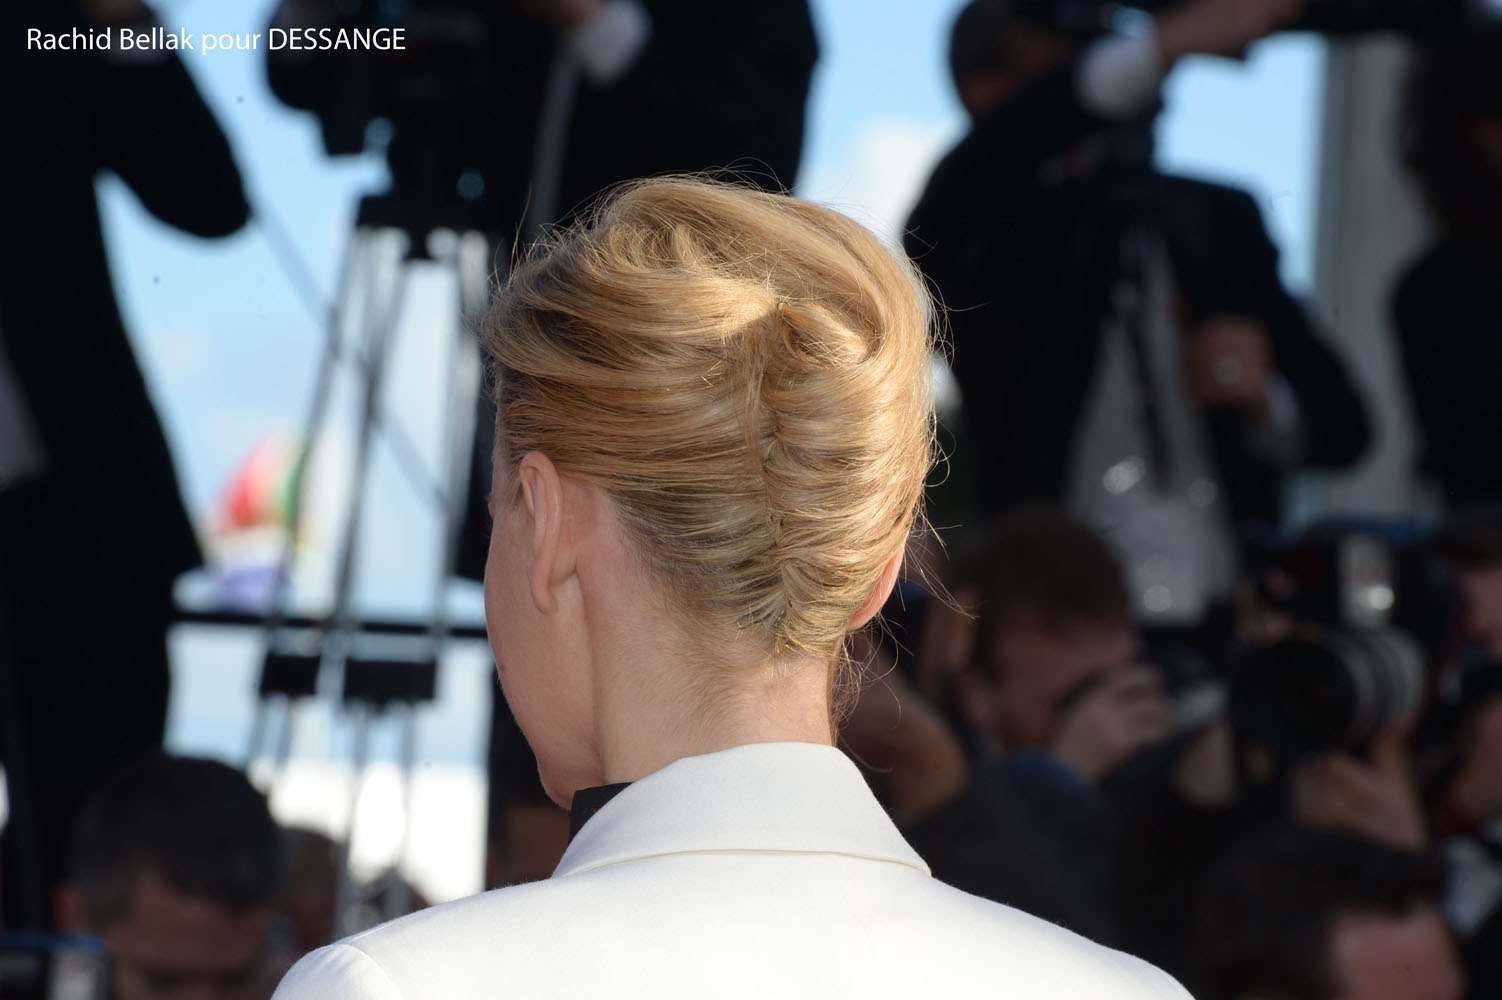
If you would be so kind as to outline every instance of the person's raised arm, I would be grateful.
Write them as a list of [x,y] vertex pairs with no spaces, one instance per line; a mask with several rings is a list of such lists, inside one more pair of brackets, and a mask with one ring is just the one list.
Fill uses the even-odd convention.
[[[154,216],[179,229],[203,237],[225,236],[241,228],[250,217],[241,178],[225,137],[176,54],[166,50],[129,50],[103,54],[89,66],[91,127],[100,168],[117,172]],[[155,24],[148,8],[137,0],[87,0],[81,7],[97,26],[146,28]]]
[[1044,161],[1070,150],[1114,120],[1126,120],[1152,111],[1161,82],[1181,57],[1192,54],[1239,56],[1249,44],[1269,34],[1298,14],[1308,0],[1194,0],[1159,15],[1149,32],[1133,36],[1109,34],[1090,43],[1080,54],[1027,84],[1021,90],[977,117],[969,134],[940,162],[909,219],[904,247],[942,286],[945,269],[964,252],[964,235],[977,215],[993,217],[1023,192]]
[[792,185],[802,146],[804,107],[818,49],[806,0],[763,0],[754,4],[717,0],[685,7],[672,23],[656,23],[636,0],[510,0],[520,13],[561,30],[580,61],[585,83],[602,109],[598,119],[618,128],[629,123],[633,146],[660,151],[667,163],[684,158],[671,153],[681,147],[699,167],[710,168],[739,164],[754,172],[768,170],[784,186]]

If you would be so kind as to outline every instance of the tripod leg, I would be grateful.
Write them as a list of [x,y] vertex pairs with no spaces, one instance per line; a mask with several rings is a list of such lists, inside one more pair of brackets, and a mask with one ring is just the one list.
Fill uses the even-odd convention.
[[[325,633],[320,681],[325,690],[336,689],[351,651],[356,626],[352,601],[356,555],[376,419],[391,339],[399,320],[405,294],[406,274],[401,262],[404,246],[400,233],[383,233],[384,241],[367,289],[362,358],[364,379],[361,388],[361,415],[352,480],[338,550],[337,574],[328,628]],[[354,726],[353,784],[346,835],[341,851],[340,879],[336,896],[336,912],[343,934],[355,931],[364,909],[355,907],[353,878],[349,863],[360,791],[364,782],[372,708],[364,702],[355,702],[352,709]],[[376,296],[384,277],[383,262],[395,268],[388,297],[383,301]]]
[[443,488],[439,509],[439,531],[440,549],[433,595],[430,634],[433,661],[439,662],[448,631],[448,584],[455,574],[462,523],[468,488],[469,461],[480,367],[479,351],[473,334],[489,298],[483,269],[487,243],[480,233],[465,233],[458,236],[450,262],[456,279],[458,324],[448,346],[447,395],[442,436]]
[[383,915],[386,920],[406,914],[410,910],[411,898],[410,885],[402,874],[410,835],[414,796],[414,777],[416,746],[416,710],[414,704],[401,705],[401,760],[402,816],[397,848],[392,865],[392,877],[388,879],[383,899]]
[[[343,326],[357,281],[364,274],[371,249],[369,236],[356,229],[349,236],[341,262],[335,296],[329,310],[323,351],[312,397],[303,427],[293,482],[287,502],[287,522],[286,535],[273,583],[274,588],[265,624],[263,643],[263,672],[265,656],[279,647],[289,611],[287,605],[291,585],[306,488],[316,443],[327,419],[335,372],[344,351]],[[255,764],[263,749],[270,712],[266,694],[259,691],[245,763],[246,772]],[[270,797],[285,767],[295,716],[293,700],[289,698],[285,704],[281,745],[265,791]]]
[[268,720],[269,706],[266,698],[258,695],[256,700],[247,750],[244,769],[248,775],[250,770],[261,757]]
[[274,579],[274,593],[267,623],[268,643],[274,638],[273,633],[280,630],[286,613],[285,602],[290,585],[307,479],[316,441],[327,418],[328,403],[332,393],[333,376],[344,349],[342,331],[345,313],[357,276],[363,272],[369,252],[368,239],[357,230],[350,235],[341,266],[336,295],[329,314],[325,345],[308,414],[305,420],[293,485],[288,500],[288,527],[278,571]]
[[338,880],[335,899],[336,937],[342,937],[364,929],[366,921],[363,908],[356,897],[356,888],[350,863],[359,803],[365,782],[371,708],[363,703],[355,703],[352,709],[354,732],[351,766],[351,784],[345,832],[339,848],[338,863]]
[[383,234],[392,246],[380,248],[392,254],[389,262],[396,268],[389,296],[384,302],[375,298],[376,288],[382,281],[372,281],[364,341],[364,378],[361,387],[361,420],[357,438],[355,460],[343,527],[339,544],[333,602],[329,617],[331,627],[325,638],[321,684],[327,679],[325,690],[335,689],[343,671],[355,625],[352,601],[358,541],[366,495],[364,485],[368,476],[375,425],[391,339],[398,323],[405,296],[407,276],[401,265],[402,239],[398,233]]

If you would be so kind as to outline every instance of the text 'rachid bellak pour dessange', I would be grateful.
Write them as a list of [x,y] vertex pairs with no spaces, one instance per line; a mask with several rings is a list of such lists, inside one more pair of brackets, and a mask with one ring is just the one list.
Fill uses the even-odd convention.
[[65,32],[50,32],[35,28],[27,29],[27,49],[45,51],[189,51],[206,53],[221,51],[338,50],[403,50],[406,44],[405,28],[334,29],[330,28],[270,28],[264,32],[220,33],[208,32],[193,34],[182,28],[171,30],[161,27],[143,29],[119,28],[75,29]]

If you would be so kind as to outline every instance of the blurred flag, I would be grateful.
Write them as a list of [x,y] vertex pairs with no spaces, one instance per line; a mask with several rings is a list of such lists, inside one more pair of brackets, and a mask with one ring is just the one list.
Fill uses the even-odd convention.
[[[221,608],[259,612],[266,610],[282,573],[281,562],[285,553],[293,502],[303,474],[302,448],[288,436],[276,431],[258,442],[230,479],[206,517],[205,541],[209,556],[212,604]],[[305,531],[297,532],[298,548],[306,545]],[[309,519],[304,515],[302,527],[306,529]]]

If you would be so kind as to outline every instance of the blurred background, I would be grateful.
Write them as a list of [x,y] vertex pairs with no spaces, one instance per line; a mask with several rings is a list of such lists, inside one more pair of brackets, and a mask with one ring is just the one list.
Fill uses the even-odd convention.
[[[280,99],[269,84],[267,51],[231,50],[181,53],[181,65],[229,144],[249,207],[249,223],[213,240],[201,239],[161,220],[123,171],[91,170],[110,278],[121,319],[169,445],[183,502],[203,552],[205,564],[175,581],[173,601],[185,613],[174,616],[167,639],[170,668],[164,747],[174,756],[210,758],[243,770],[268,797],[269,813],[279,825],[303,830],[303,858],[322,858],[320,871],[348,867],[358,888],[340,885],[336,926],[348,929],[406,902],[409,891],[423,902],[443,902],[535,872],[514,860],[502,871],[495,856],[496,792],[487,786],[487,769],[516,739],[501,735],[505,722],[492,720],[493,664],[484,637],[480,584],[452,576],[455,554],[446,550],[444,525],[433,499],[452,474],[454,449],[448,423],[456,409],[467,420],[470,398],[448,392],[456,370],[473,379],[473,368],[449,367],[459,331],[465,267],[443,263],[457,245],[452,236],[430,257],[409,264],[401,298],[381,302],[393,272],[372,267],[365,311],[389,319],[390,341],[376,395],[379,427],[365,475],[357,477],[362,427],[360,348],[349,346],[322,383],[331,308],[340,301],[341,270],[360,216],[361,199],[391,185],[392,128],[387,121],[357,122],[356,141],[332,157],[329,118],[293,108],[297,84],[283,84]],[[1414,365],[1407,363],[1392,303],[1398,287],[1416,260],[1448,229],[1405,162],[1404,102],[1418,45],[1443,20],[1452,31],[1463,15],[1482,25],[1501,5],[1344,3],[1339,21],[1334,0],[1313,0],[1302,13],[1316,30],[1248,31],[1246,39],[1268,35],[1229,58],[1188,50],[1162,81],[1162,110],[1141,120],[1153,139],[1140,169],[1238,189],[1250,196],[1271,246],[1246,272],[1265,266],[1280,309],[1296,309],[1302,318],[1287,322],[1316,332],[1332,389],[1292,387],[1294,423],[1308,439],[1327,430],[1325,420],[1358,428],[1333,459],[1276,460],[1275,515],[1256,519],[1258,536],[1237,559],[1224,584],[1212,582],[1203,621],[1166,616],[1158,600],[1178,583],[1157,581],[1154,559],[1113,535],[1089,500],[1037,491],[998,500],[977,483],[1008,463],[989,453],[973,406],[982,393],[964,394],[968,318],[956,319],[954,373],[937,361],[935,367],[954,464],[950,483],[935,486],[934,516],[949,547],[949,558],[927,553],[955,601],[909,590],[910,605],[891,609],[894,640],[863,652],[895,669],[897,703],[913,697],[929,704],[939,741],[971,761],[1014,758],[1023,747],[1005,738],[992,747],[966,676],[977,656],[940,649],[952,634],[979,641],[944,610],[981,608],[992,585],[975,574],[988,544],[999,544],[1015,566],[1029,566],[1027,551],[1007,548],[988,532],[998,516],[1043,503],[1058,507],[1117,542],[1099,565],[1088,545],[1078,548],[1050,522],[1021,522],[1034,536],[1052,538],[1086,564],[1104,566],[1095,578],[1121,576],[1125,615],[1146,639],[1130,639],[1131,657],[1151,659],[1168,679],[1159,683],[1173,700],[1173,734],[1127,739],[1134,754],[1111,750],[1108,772],[1139,751],[1166,741],[1181,749],[1213,729],[1237,691],[1230,645],[1264,647],[1295,640],[1329,651],[1320,629],[1352,626],[1364,607],[1387,625],[1413,545],[1425,546],[1426,571],[1452,577],[1502,563],[1495,520],[1463,521],[1448,547],[1429,548],[1433,530],[1452,528],[1451,515],[1477,501],[1502,500],[1483,487],[1461,494],[1445,478],[1449,472],[1435,456],[1453,439],[1415,415]],[[833,206],[865,222],[895,248],[905,247],[928,270],[921,242],[931,233],[946,179],[944,157],[999,120],[985,108],[963,106],[964,76],[951,62],[956,18],[965,10],[989,6],[948,0],[917,4],[897,0],[812,0],[807,6],[817,44],[800,143],[793,142],[793,171],[764,159],[757,165],[804,197]],[[419,638],[435,617],[435,585],[444,638],[433,647],[434,690],[411,713],[342,707],[326,677],[317,680],[317,697],[271,699],[272,711],[257,715],[269,634],[260,616],[273,606],[321,641],[355,620],[403,624]],[[1485,645],[1488,634],[1473,621],[1447,632],[1462,603],[1473,610],[1487,601],[1470,592],[1435,617],[1438,636],[1419,635],[1423,648],[1393,670],[1412,681],[1413,693],[1394,695],[1357,736],[1313,737],[1289,750],[1270,737],[1265,748],[1237,742],[1235,764],[1243,791],[1259,780],[1258,753],[1272,756],[1279,772],[1336,747],[1380,769],[1385,726],[1430,722],[1443,665],[1457,658],[1445,642]],[[150,6],[156,23],[190,33],[249,36],[275,25],[313,24],[318,17],[358,18],[382,5],[257,2],[246,0],[165,0]],[[1088,54],[1101,38],[1153,38],[1153,14],[1115,9],[1099,30],[1100,5],[1020,2],[990,6],[1020,10],[1029,30],[1066,37]],[[1439,846],[1451,829],[1443,777],[1430,774],[1413,793],[1425,806],[1374,808],[1372,813],[1424,827],[1423,835],[1370,833],[1386,819],[1364,826],[1312,810],[1329,821],[1304,824],[1353,833],[1404,851]],[[1489,816],[1474,816],[1460,825],[1487,860],[1465,870],[1491,887],[1466,897],[1470,932],[1481,926],[1502,891],[1494,847],[1486,836],[1470,837]],[[1085,60],[1100,95],[1127,95],[1140,72],[1140,47]],[[1239,704],[1278,715],[1320,698],[1294,681],[1272,693],[1259,688]],[[1368,675],[1387,677],[1386,667],[1346,666],[1341,658],[1376,661],[1390,655],[1386,646],[1376,652],[1335,652],[1309,671],[1333,670],[1358,688]],[[1295,869],[1330,846],[1274,842],[1257,845],[1262,863]],[[1484,406],[1474,410],[1475,449],[1455,459],[1463,466],[1501,458]],[[942,246],[929,275],[960,318],[975,287],[946,275]],[[348,500],[359,479],[363,501],[352,561],[344,566],[341,552]],[[44,109],[65,97],[45,90],[13,89],[1,98],[18,121],[29,101]],[[1251,353],[1220,360],[1209,379],[1235,383],[1244,364],[1253,366],[1265,337],[1253,336]],[[1106,469],[1106,493],[1128,493],[1142,476],[1130,460]],[[311,456],[304,456],[308,409],[325,392],[328,414]],[[1427,899],[1431,870],[1419,864],[1393,893]],[[1180,757],[1173,757],[1151,778],[1121,794],[1143,803],[1166,767],[1181,779]],[[524,16],[553,31],[563,22],[549,21],[568,4],[540,2]],[[13,540],[8,556],[12,592],[23,590],[34,567],[19,562]],[[508,248],[497,242],[480,254],[484,277],[503,270]],[[898,768],[882,788],[897,815],[908,810]],[[875,709],[863,698],[850,742],[871,737]],[[1174,948],[1149,940],[1126,943],[1173,968]],[[392,871],[399,872],[403,896],[372,902]],[[507,229],[525,240],[538,221],[527,210]],[[1297,375],[1272,373],[1270,396],[1287,395]],[[1186,488],[1191,507],[1212,507],[1201,486],[1198,478]],[[108,495],[113,479],[131,477],[129,466],[101,475],[96,488]],[[293,53],[277,69],[292,78],[309,66]],[[1087,684],[1059,703],[1070,710],[1094,696]],[[1478,342],[1498,334],[1490,317],[1474,319]],[[1016,72],[984,55],[976,74]],[[1369,888],[1373,876],[1354,862],[1350,882]],[[1502,103],[1493,103],[1477,120],[1502,122]],[[499,799],[531,802],[531,792],[510,787]],[[92,16],[116,17],[107,0],[94,0]],[[1153,825],[1133,827],[1133,809],[1125,808],[1123,824],[1140,837]],[[624,37],[643,30],[624,15],[616,30]],[[1465,368],[1462,348],[1433,347]],[[288,550],[296,554],[291,575],[284,579],[279,568]],[[1154,92],[1166,66],[1152,67],[1146,91]],[[1277,24],[1301,15],[1301,4],[1288,3]],[[1074,30],[1079,10],[1094,18],[1088,31]],[[1181,301],[1176,314],[1186,328],[1218,314],[1188,320]],[[564,196],[540,221],[558,217],[570,200]],[[1440,373],[1439,408],[1454,380]],[[1394,865],[1379,858],[1371,866],[1396,878]],[[1286,650],[1264,677],[1294,661]],[[14,337],[11,317],[0,311],[1,331]],[[1305,590],[1330,594],[1317,610]],[[1192,298],[1189,277],[1179,272],[1179,291]],[[8,266],[18,263],[24,247],[10,246]],[[1233,864],[1220,876],[1233,886],[1239,873]],[[447,504],[453,519],[462,520],[463,502]],[[11,198],[21,202],[18,179],[9,176]],[[116,4],[129,17],[139,16],[138,4]],[[1458,757],[1436,767],[1466,771]],[[49,53],[56,67],[77,54]],[[528,767],[507,757],[511,777]],[[1275,361],[1295,354],[1278,342]],[[1111,475],[1135,476],[1116,490]],[[1336,395],[1351,406],[1323,408]],[[1052,197],[1051,182],[1040,184],[1041,199]],[[1022,589],[1049,584],[1020,577]],[[1276,457],[1277,443],[1253,450]],[[1005,793],[1032,802],[1026,788]],[[1213,238],[1203,248],[1205,260],[1214,258]],[[1236,624],[1206,625],[1217,614]],[[1271,401],[1272,423],[1279,423],[1279,403]],[[1466,741],[1472,740],[1474,719],[1465,723]],[[773,36],[766,52],[776,51],[782,36]],[[1301,578],[1301,569],[1321,560],[1320,566]],[[36,715],[31,721],[45,729],[49,719]],[[547,820],[537,837],[553,836]],[[1168,919],[1166,936],[1182,930]],[[1454,329],[1449,315],[1434,322]],[[1474,86],[1496,87],[1495,76]],[[640,37],[625,48],[640,53]],[[928,753],[915,743],[903,752]],[[487,857],[487,822],[493,830]],[[547,148],[545,127],[537,145]]]
[[[388,170],[380,152],[330,159],[323,150],[316,120],[279,102],[267,86],[264,51],[189,53],[183,61],[232,144],[256,211],[273,221],[299,256],[291,265],[257,222],[228,239],[205,244],[154,220],[122,182],[106,174],[98,183],[104,230],[123,317],[173,450],[186,503],[211,550],[222,542],[221,571],[278,552],[274,547],[239,553],[222,526],[235,489],[270,488],[241,481],[252,458],[268,450],[291,462],[324,343],[318,315],[306,308],[293,267],[306,266],[321,296],[331,300],[360,197],[385,188]],[[812,4],[821,50],[809,102],[807,145],[795,192],[849,212],[895,243],[931,167],[966,127],[946,69],[947,35],[961,3],[846,3],[824,0]],[[1327,43],[1315,34],[1280,36],[1259,47],[1244,66],[1206,57],[1174,75],[1159,128],[1161,160],[1169,170],[1238,184],[1254,192],[1284,253],[1283,272],[1292,289],[1313,290],[1322,120],[1328,67]],[[484,751],[492,666],[482,642],[457,643],[443,664],[438,698],[419,723],[424,778],[418,794],[444,795],[445,808],[417,808],[432,824],[414,830],[409,864],[433,899],[453,898],[480,889]],[[238,760],[247,746],[263,641],[254,629],[178,626],[172,634],[173,687],[167,745],[177,751]],[[357,589],[362,608],[393,617],[424,614],[439,538],[423,497],[410,488],[389,456],[377,456]],[[452,323],[443,276],[431,275],[413,293],[387,391],[417,440],[434,449],[440,436],[441,353],[424,348],[446,337]],[[349,780],[337,763],[350,753],[350,726],[315,703],[306,708],[293,753],[302,763],[272,806],[283,817],[337,829],[345,799],[327,794],[328,783]],[[270,23],[275,4],[199,2],[157,5],[157,20],[193,33],[255,33]],[[379,841],[379,810],[398,807],[396,783],[388,778],[367,791],[372,820],[356,838],[373,862],[395,847]],[[457,618],[480,622],[479,586],[459,580],[450,594]],[[328,530],[338,519],[338,480],[311,501]],[[313,527],[307,560],[332,563],[331,539]],[[215,590],[192,578],[181,584],[184,602],[206,604]],[[395,760],[395,734],[380,733],[371,751],[377,759]],[[1404,443],[1394,441],[1391,465],[1402,468]],[[347,449],[354,413],[346,411],[343,433]],[[250,472],[275,479],[285,469]]]

